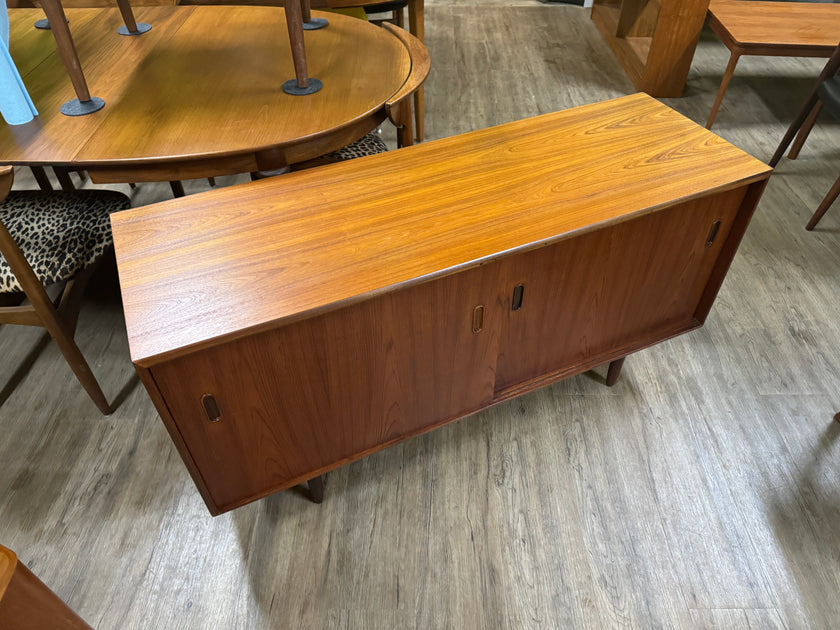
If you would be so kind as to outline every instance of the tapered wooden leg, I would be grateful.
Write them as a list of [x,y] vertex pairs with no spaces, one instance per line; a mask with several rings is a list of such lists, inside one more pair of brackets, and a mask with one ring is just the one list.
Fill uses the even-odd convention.
[[311,479],[307,482],[312,502],[319,504],[323,502],[324,492],[324,477],[322,475]]
[[56,41],[59,56],[70,78],[79,102],[88,102],[91,98],[66,19],[61,3],[57,0],[42,0],[41,5],[51,25],[51,30]]
[[69,170],[62,168],[58,167],[54,167],[53,170],[63,191],[72,191],[77,190],[73,183],[70,177]]
[[174,180],[169,182],[174,197],[176,198],[185,197],[185,192],[182,182],[178,180]]
[[611,362],[609,365],[607,374],[606,379],[606,386],[612,387],[617,381],[619,377],[625,358],[623,357]]
[[131,8],[129,0],[117,0],[117,4],[126,27],[129,32],[134,33],[138,32],[137,24]]
[[810,231],[813,230],[832,204],[840,194],[840,176],[835,182],[817,209],[814,213],[806,226],[806,230]]
[[302,8],[300,2],[294,1],[284,3],[288,30],[295,73],[295,78],[298,88],[304,88],[308,87],[309,83],[306,54],[303,35],[303,25]]
[[810,113],[799,130],[788,154],[788,159],[796,159],[798,156],[818,117],[822,109],[822,101],[817,101]]
[[31,171],[39,187],[43,191],[53,191],[53,186],[44,168],[40,166],[31,166]]
[[821,72],[809,95],[795,118],[788,128],[784,136],[768,164],[772,167],[776,166],[801,127],[812,111],[815,105],[819,101],[817,91],[820,84],[826,79],[830,77],[835,76],[840,68],[840,46],[839,44]]
[[95,404],[104,415],[110,415],[112,410],[88,364],[75,342],[63,331],[57,334],[48,326],[50,334],[81,384]]
[[[424,41],[424,0],[409,0],[408,5],[409,32],[416,37],[422,42]],[[413,97],[414,101],[414,128],[415,136],[418,142],[424,141],[424,118],[425,114],[424,97],[424,88],[422,85],[415,93]]]
[[733,75],[740,56],[740,51],[732,51],[727,67],[723,75],[716,97],[706,124],[706,128],[710,129],[715,119],[731,79]]
[[392,123],[396,126],[397,132],[397,146],[400,148],[413,145],[413,140],[414,136],[412,128],[411,101],[407,98],[392,106],[388,111],[388,116]]
[[124,22],[124,27],[120,27],[117,32],[121,35],[125,35],[134,36],[143,34],[151,29],[151,25],[147,23],[137,23],[134,16],[129,0],[116,0]]

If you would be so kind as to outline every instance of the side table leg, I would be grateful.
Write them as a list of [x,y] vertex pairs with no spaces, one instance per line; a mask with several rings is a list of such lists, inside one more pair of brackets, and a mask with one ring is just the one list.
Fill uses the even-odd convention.
[[716,97],[706,124],[706,128],[710,129],[715,119],[723,99],[740,57],[740,51],[733,50],[726,69],[723,75]]
[[606,380],[606,386],[612,387],[617,381],[619,377],[623,364],[625,360],[625,357],[612,361],[609,365]]
[[307,482],[310,493],[310,497],[312,502],[319,504],[323,502],[324,492],[324,476],[321,475],[311,479]]
[[796,159],[809,135],[822,109],[822,102],[818,100],[805,120],[799,130],[795,138],[788,154],[788,159]]

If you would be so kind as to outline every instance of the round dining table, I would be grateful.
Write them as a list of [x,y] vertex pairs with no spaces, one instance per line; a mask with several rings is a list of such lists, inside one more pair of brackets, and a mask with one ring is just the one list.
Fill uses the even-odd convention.
[[104,99],[105,108],[83,117],[64,116],[58,108],[75,94],[50,33],[32,26],[43,14],[33,9],[10,9],[10,52],[40,114],[25,125],[0,125],[0,164],[86,170],[95,183],[163,181],[276,170],[312,159],[350,144],[389,119],[397,125],[400,144],[411,144],[411,95],[421,86],[429,71],[429,56],[424,44],[407,32],[387,24],[385,29],[352,17],[314,11],[312,15],[329,19],[327,28],[304,32],[309,77],[320,79],[324,88],[311,95],[289,95],[280,88],[295,75],[284,11],[278,7],[232,6],[161,6],[136,8],[137,20],[153,25],[150,31],[132,38],[116,34],[123,21],[117,8],[68,9],[66,14],[91,95]]

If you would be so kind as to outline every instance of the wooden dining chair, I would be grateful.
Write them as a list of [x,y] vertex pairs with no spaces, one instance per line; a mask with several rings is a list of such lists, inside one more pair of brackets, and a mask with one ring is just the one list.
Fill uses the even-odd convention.
[[0,545],[0,628],[7,630],[91,630],[90,626],[69,607],[19,560],[14,552]]
[[[98,261],[112,245],[109,213],[129,208],[129,199],[121,193],[101,190],[65,192],[21,191],[10,192],[13,179],[13,168],[0,166],[0,295],[18,298],[0,307],[0,324],[13,324],[45,327],[55,342],[81,384],[103,414],[109,414],[111,409],[96,379],[74,340],[74,336],[84,288]],[[47,286],[63,286],[54,302],[47,293]]]
[[[789,127],[768,164],[774,168],[790,145],[789,159],[796,159],[823,108],[829,111],[832,116],[840,120],[840,45],[838,45],[821,72],[818,78],[796,117]],[[811,232],[840,194],[840,178],[839,176],[806,225],[806,229]]]

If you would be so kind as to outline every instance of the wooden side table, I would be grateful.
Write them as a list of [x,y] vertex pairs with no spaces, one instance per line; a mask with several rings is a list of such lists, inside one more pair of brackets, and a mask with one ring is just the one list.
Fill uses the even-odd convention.
[[706,124],[709,129],[713,124],[740,57],[744,55],[809,57],[830,57],[840,41],[840,5],[824,3],[796,2],[762,2],[730,0],[713,0],[709,6],[709,26],[730,51],[731,55]]
[[0,628],[7,630],[91,630],[90,626],[74,612],[46,586],[19,560],[14,552],[0,545]]

